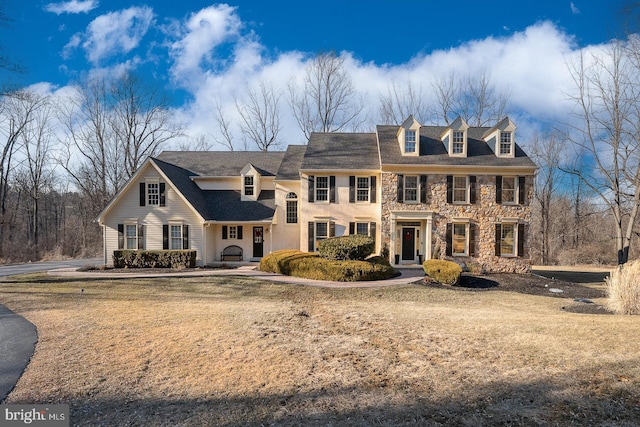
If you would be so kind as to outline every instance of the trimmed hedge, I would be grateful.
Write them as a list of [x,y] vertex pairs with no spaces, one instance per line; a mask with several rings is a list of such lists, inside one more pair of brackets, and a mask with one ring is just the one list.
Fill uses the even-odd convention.
[[161,250],[151,251],[129,250],[117,250],[113,252],[113,260],[115,268],[194,268],[196,261],[196,251],[190,250]]
[[450,261],[434,259],[431,259],[423,262],[423,268],[427,276],[440,283],[453,286],[457,285],[459,281],[462,269],[457,263]]
[[319,242],[318,247],[318,251],[321,257],[330,260],[364,260],[375,251],[375,244],[374,239],[368,236],[355,234],[355,235],[342,236],[325,239]]
[[271,253],[262,258],[259,268],[264,271],[311,279],[348,282],[349,281],[382,280],[395,276],[395,269],[383,257],[373,257],[363,261],[353,260],[328,260],[315,253],[310,253],[293,250],[282,250]]

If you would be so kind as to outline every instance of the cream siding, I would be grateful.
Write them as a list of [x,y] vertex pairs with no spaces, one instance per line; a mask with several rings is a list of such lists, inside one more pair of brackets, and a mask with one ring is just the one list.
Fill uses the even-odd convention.
[[112,252],[118,249],[118,224],[122,224],[128,221],[133,221],[146,226],[145,233],[145,250],[163,250],[163,225],[175,221],[180,221],[184,224],[189,226],[189,241],[190,249],[195,250],[197,254],[196,265],[203,265],[204,244],[202,222],[201,218],[185,203],[170,183],[166,183],[165,198],[165,207],[151,206],[145,200],[145,206],[140,206],[139,184],[150,178],[159,179],[159,182],[165,182],[161,176],[153,166],[149,164],[137,175],[136,180],[120,195],[117,202],[111,208],[102,219],[105,242],[105,263],[109,266],[113,265]]

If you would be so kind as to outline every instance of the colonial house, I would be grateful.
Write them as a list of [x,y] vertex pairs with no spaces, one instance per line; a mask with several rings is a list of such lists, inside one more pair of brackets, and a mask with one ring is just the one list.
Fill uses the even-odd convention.
[[313,133],[307,145],[293,145],[280,152],[164,152],[154,158],[149,158],[99,215],[98,220],[103,229],[105,264],[111,265],[113,251],[118,249],[147,250],[196,250],[198,266],[230,261],[257,261],[266,254],[279,249],[317,250],[318,242],[329,237],[353,234],[367,234],[375,239],[377,253],[388,254],[393,264],[419,264],[423,259],[442,258],[475,265],[489,271],[527,271],[530,267],[527,246],[535,165],[516,142],[515,124],[507,117],[492,127],[469,127],[461,117],[446,127],[422,125],[410,116],[401,126],[378,126],[373,133]]

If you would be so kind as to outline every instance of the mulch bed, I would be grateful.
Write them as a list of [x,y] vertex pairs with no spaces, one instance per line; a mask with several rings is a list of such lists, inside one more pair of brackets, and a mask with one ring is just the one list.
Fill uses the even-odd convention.
[[603,298],[607,296],[604,288],[589,287],[578,283],[551,279],[529,274],[521,274],[503,273],[479,275],[471,275],[466,273],[461,276],[459,284],[453,287],[437,283],[427,277],[422,281],[424,285],[432,287],[452,289],[463,291],[484,291],[488,290],[518,292],[525,294],[565,299],[570,299],[569,303],[561,308],[565,311],[586,314],[614,314],[605,307],[590,301],[596,298]]

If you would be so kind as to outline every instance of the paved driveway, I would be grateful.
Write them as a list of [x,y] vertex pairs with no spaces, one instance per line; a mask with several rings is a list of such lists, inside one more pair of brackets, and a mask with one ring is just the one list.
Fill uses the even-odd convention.
[[15,386],[18,380],[24,371],[33,354],[37,340],[37,332],[35,326],[22,317],[0,305],[0,402],[1,404]]
[[604,282],[605,278],[609,276],[611,268],[605,267],[577,266],[534,266],[532,269],[532,273],[548,278],[570,282],[579,283],[599,283]]

